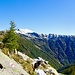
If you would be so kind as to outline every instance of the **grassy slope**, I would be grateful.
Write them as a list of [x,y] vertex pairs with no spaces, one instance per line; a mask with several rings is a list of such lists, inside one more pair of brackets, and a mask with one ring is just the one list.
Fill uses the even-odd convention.
[[57,71],[67,75],[75,75],[75,64],[71,64],[73,65],[69,65],[58,70],[60,71]]
[[53,56],[48,53],[48,52],[41,49],[41,51],[39,48],[35,47],[35,44],[31,42],[31,41],[24,38],[24,37],[20,37],[19,35],[19,41],[18,39],[19,46],[18,50],[22,51],[20,52],[26,52],[24,53],[33,58],[40,57],[41,57],[46,60],[50,62],[48,63],[57,69],[61,66],[60,65],[56,59],[54,58],[53,57]]

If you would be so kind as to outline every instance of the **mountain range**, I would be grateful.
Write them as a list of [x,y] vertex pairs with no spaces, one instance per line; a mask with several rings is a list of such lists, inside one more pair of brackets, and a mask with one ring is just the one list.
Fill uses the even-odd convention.
[[[42,57],[44,59],[49,62],[50,65],[54,67],[54,68],[58,70],[59,73],[63,73],[67,75],[73,75],[75,74],[74,70],[75,72],[75,36],[71,35],[64,35],[48,34],[49,35],[45,34],[40,34],[31,30],[27,29],[19,29],[14,32],[18,35],[18,41],[17,41],[19,45],[18,50],[18,51],[22,52],[22,53],[27,55],[32,58]],[[5,34],[5,31],[0,31],[0,41],[2,41],[3,38]],[[3,43],[1,42],[0,43],[0,47],[2,50],[3,46]]]
[[[35,32],[28,29],[18,29],[17,31],[16,29],[16,34],[17,32],[20,38],[19,41],[18,40],[20,46],[19,50],[26,52],[29,56],[34,57],[42,56],[40,57],[44,58],[50,62],[50,64],[51,64],[56,68],[58,69],[60,66],[65,66],[74,62],[75,60],[75,36],[71,35],[70,36],[68,35],[69,36],[65,35],[61,35],[51,34],[45,35],[47,34],[43,35],[45,34],[39,34]],[[56,65],[57,64],[59,65]]]

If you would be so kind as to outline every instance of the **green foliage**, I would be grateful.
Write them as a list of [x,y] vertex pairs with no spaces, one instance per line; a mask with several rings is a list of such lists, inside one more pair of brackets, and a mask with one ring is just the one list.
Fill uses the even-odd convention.
[[14,22],[11,21],[10,24],[11,25],[10,30],[7,30],[3,40],[4,46],[4,47],[9,48],[10,52],[11,52],[16,49],[18,48],[18,43],[17,42],[18,38],[15,32],[15,26]]
[[3,53],[9,56],[8,51],[9,53],[9,49],[7,48],[3,48],[2,51]]
[[74,63],[64,66],[57,71],[66,75],[75,75],[75,62],[72,62]]
[[62,73],[68,75],[75,75],[75,66],[72,66],[66,69],[64,69]]
[[0,44],[0,49],[4,48],[3,47],[3,44],[1,42]]
[[0,31],[0,43],[1,43],[4,37],[5,33],[4,31]]
[[[50,62],[48,63],[57,69],[61,67],[61,66],[55,58],[50,54],[48,53],[50,52],[45,51],[44,48],[49,50],[48,51],[50,50],[48,49],[47,46],[42,45],[41,47],[39,46],[39,48],[35,46],[36,44],[35,44],[30,40],[27,39],[22,36],[17,36],[19,37],[18,44],[19,42],[19,46],[18,50],[33,58],[41,57],[46,60]],[[43,44],[42,40],[40,45]],[[38,46],[38,45],[37,45],[37,46]]]

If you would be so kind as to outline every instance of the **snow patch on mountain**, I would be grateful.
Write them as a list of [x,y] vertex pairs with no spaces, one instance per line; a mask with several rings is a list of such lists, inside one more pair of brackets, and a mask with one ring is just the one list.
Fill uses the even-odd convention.
[[25,34],[29,33],[33,33],[33,31],[28,29],[20,29],[16,30],[16,33]]
[[27,29],[19,29],[14,32],[21,34],[22,34],[28,37],[29,38],[37,38],[42,39],[43,38],[47,39],[48,37],[48,36],[43,34],[39,34],[31,30]]

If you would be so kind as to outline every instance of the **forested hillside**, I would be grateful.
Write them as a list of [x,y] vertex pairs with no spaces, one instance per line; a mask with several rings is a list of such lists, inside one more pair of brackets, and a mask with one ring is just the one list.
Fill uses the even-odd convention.
[[32,36],[30,37],[26,35],[22,34],[19,34],[19,35],[27,40],[32,42],[32,45],[38,49],[43,52],[45,52],[46,55],[50,55],[51,56],[55,59],[59,61],[61,64],[65,66],[65,65],[70,64],[73,62],[74,62],[75,58],[75,36],[71,36],[61,35],[56,36],[58,35],[51,34],[47,35],[45,39],[45,36],[44,35],[40,35],[42,36],[41,39],[39,34],[38,37],[34,37],[34,39]]
[[63,67],[58,70],[58,72],[63,73],[67,75],[75,75],[75,62],[71,64]]

